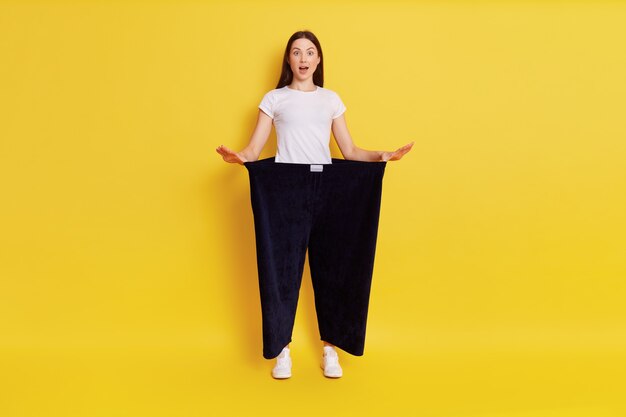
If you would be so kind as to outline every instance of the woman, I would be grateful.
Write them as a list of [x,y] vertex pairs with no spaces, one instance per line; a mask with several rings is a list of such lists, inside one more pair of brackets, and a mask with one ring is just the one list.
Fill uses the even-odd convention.
[[[359,148],[354,145],[347,127],[344,114],[346,109],[338,94],[331,90],[323,88],[323,56],[320,44],[315,35],[309,31],[298,31],[291,36],[285,49],[281,75],[276,88],[265,94],[259,106],[257,123],[248,145],[238,153],[220,144],[216,150],[226,162],[246,165],[250,169],[255,164],[269,136],[274,122],[277,135],[277,155],[262,162],[278,163],[293,167],[287,175],[301,174],[303,166],[297,166],[293,164],[320,164],[311,166],[311,173],[315,169],[323,170],[323,165],[334,163],[330,155],[329,141],[331,129],[343,156],[346,161],[383,162],[398,160],[412,148],[412,142],[394,151],[372,151]],[[322,366],[325,376],[335,378],[342,377],[342,370],[333,344],[323,340]],[[278,354],[276,364],[272,371],[272,377],[280,379],[291,377],[291,361],[289,343]],[[283,338],[290,334],[296,303],[292,303],[286,315],[287,333],[282,333]],[[264,320],[270,321],[271,315],[268,296],[262,298],[264,310]],[[346,347],[345,350],[358,354],[363,352],[357,347]],[[275,353],[268,347],[263,356],[274,357]],[[293,295],[299,288],[299,281],[291,289]],[[335,165],[345,161],[335,159]],[[257,230],[257,250],[260,244]],[[266,333],[271,331],[264,328],[264,342]],[[368,293],[369,288],[366,284],[363,289]],[[296,270],[301,264],[294,264]],[[375,229],[373,236],[375,245]],[[291,203],[291,199],[284,202]]]

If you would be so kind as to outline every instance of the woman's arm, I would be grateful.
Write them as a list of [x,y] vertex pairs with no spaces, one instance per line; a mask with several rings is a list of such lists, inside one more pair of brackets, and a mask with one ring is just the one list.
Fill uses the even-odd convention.
[[271,132],[272,124],[273,119],[259,109],[257,123],[251,137],[248,145],[242,151],[238,152],[245,157],[249,161],[254,161],[258,160],[260,154],[268,139]]
[[223,157],[226,162],[236,163],[240,163],[257,160],[270,135],[272,126],[272,118],[259,109],[257,121],[255,128],[248,144],[241,152],[235,152],[224,146],[220,145],[216,150]]
[[376,151],[361,149],[354,144],[347,127],[343,113],[340,117],[333,119],[332,126],[333,134],[342,153],[346,160],[350,160],[371,162],[390,161],[398,160],[412,148],[414,141],[394,151]]
[[332,132],[344,158],[347,160],[366,161],[381,161],[384,151],[374,151],[358,148],[354,143],[348,130],[344,115],[343,113],[342,115],[335,119],[333,119],[332,126]]

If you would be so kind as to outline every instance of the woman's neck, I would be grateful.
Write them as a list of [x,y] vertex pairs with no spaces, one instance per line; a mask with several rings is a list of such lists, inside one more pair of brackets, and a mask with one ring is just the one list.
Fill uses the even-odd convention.
[[293,90],[297,90],[307,92],[315,91],[318,87],[311,81],[307,82],[303,82],[299,83],[297,82],[293,82],[287,86],[289,88]]

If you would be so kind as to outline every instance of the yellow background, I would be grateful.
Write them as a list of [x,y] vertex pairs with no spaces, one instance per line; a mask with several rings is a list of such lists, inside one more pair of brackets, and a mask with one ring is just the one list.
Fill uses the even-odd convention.
[[[626,325],[626,123],[625,3],[584,1],[426,2],[103,2],[0,2],[0,416],[37,416],[406,415],[460,417],[625,417]],[[226,164],[214,150],[220,143],[240,151],[248,142],[263,94],[276,86],[282,55],[290,34],[308,28],[319,37],[324,54],[326,87],[339,93],[347,107],[346,120],[355,143],[364,149],[393,150],[414,140],[414,149],[401,160],[387,163],[365,352],[361,358],[339,351],[345,377],[335,381],[323,378],[319,365],[321,350],[307,263],[293,337],[294,376],[285,382],[271,379],[272,360],[262,359],[260,306],[247,172],[242,166]],[[275,155],[274,132],[260,157]],[[333,157],[342,157],[333,139]]]

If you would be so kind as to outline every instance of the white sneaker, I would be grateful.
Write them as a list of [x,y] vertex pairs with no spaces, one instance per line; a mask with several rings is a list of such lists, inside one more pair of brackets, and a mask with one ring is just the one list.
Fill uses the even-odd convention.
[[332,378],[338,378],[342,376],[342,369],[339,364],[338,357],[337,353],[332,346],[324,346],[324,350],[321,367],[324,371],[324,376]]
[[272,377],[279,379],[283,379],[291,377],[291,373],[292,361],[290,355],[290,349],[285,346],[277,358],[276,364],[272,371]]

